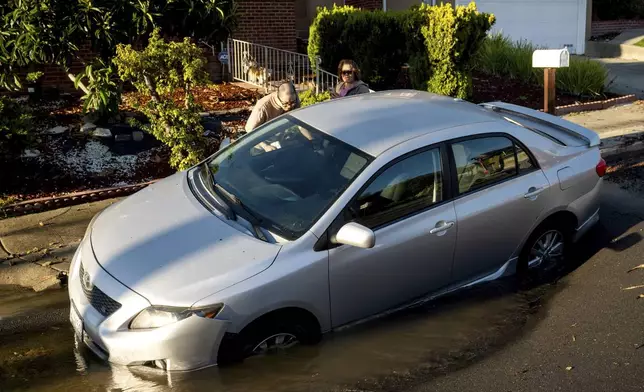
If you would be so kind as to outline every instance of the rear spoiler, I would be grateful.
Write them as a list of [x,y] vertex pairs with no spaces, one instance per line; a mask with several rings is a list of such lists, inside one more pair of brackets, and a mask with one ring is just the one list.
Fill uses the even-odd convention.
[[520,118],[556,129],[558,131],[563,132],[573,137],[584,140],[588,147],[595,147],[600,145],[601,140],[598,134],[586,128],[556,116],[534,110],[516,105],[500,102],[489,102],[480,104],[480,106],[498,113]]

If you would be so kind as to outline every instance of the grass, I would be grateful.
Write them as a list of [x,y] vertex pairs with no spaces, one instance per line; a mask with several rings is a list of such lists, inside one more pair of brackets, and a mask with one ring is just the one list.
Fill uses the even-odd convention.
[[636,43],[635,44],[635,45],[640,47],[644,47],[644,39],[641,40]]
[[[508,37],[501,34],[494,34],[487,37],[477,55],[476,68],[486,73],[501,77],[506,77],[521,81],[527,84],[536,84],[543,85],[543,70],[532,68],[532,54],[538,47],[526,41],[518,41],[514,42]],[[571,56],[570,67],[557,70],[556,84],[558,90],[580,96],[598,96],[603,95],[608,74],[607,70],[602,64],[588,59]]]

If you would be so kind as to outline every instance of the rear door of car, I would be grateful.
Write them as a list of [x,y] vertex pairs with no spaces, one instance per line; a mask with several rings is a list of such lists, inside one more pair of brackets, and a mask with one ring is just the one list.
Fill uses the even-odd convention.
[[548,194],[551,190],[549,182],[529,150],[519,140],[505,133],[486,133],[452,140],[448,144],[452,170],[452,191],[455,196],[454,205],[458,223],[453,273],[453,282],[459,282],[482,277],[498,269],[509,260],[532,229],[548,202]]

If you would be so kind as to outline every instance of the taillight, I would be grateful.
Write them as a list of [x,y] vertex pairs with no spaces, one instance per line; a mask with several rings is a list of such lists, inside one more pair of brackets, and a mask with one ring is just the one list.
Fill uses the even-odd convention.
[[596,166],[596,172],[599,177],[603,177],[606,173],[607,169],[607,165],[605,160],[603,159],[602,158]]

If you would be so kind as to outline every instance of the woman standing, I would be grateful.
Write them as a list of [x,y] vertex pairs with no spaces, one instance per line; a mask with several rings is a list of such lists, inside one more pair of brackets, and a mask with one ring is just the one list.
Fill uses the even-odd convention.
[[340,61],[338,68],[338,75],[340,82],[336,87],[334,92],[332,92],[332,97],[335,98],[356,95],[370,92],[368,85],[361,80],[360,70],[357,65],[353,60],[345,60]]

